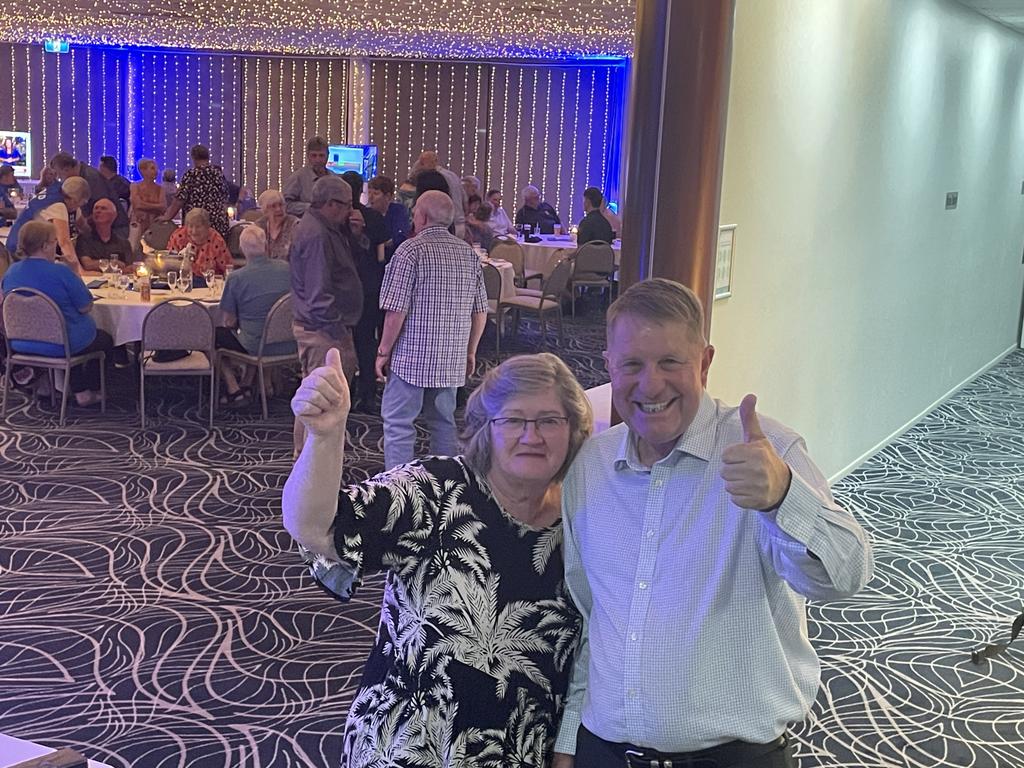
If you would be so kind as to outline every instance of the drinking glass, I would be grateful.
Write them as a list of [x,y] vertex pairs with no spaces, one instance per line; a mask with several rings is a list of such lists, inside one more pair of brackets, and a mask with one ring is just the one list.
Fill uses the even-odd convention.
[[98,260],[100,271],[105,278],[108,275],[110,267],[110,259],[102,258]]
[[223,274],[224,281],[227,281],[232,273],[234,268],[233,266],[226,266],[224,270],[224,276]]
[[127,298],[127,290],[131,279],[130,275],[119,273],[116,276],[116,282],[118,291],[120,298]]
[[211,268],[208,268],[203,271],[203,276],[206,283],[207,287],[212,289],[212,286],[215,274],[215,270]]
[[223,280],[222,276],[214,274],[210,285],[211,291],[211,298],[219,298],[223,288]]
[[177,292],[179,288],[179,273],[175,270],[169,270],[166,274],[166,280],[169,288],[172,294]]

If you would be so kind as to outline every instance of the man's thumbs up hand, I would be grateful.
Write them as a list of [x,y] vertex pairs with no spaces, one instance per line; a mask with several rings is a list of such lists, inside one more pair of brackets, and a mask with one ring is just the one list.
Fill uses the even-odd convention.
[[791,470],[778,454],[762,430],[756,411],[757,397],[751,393],[744,397],[739,408],[740,417],[743,433],[743,442],[729,446],[723,451],[721,476],[725,482],[727,491],[736,505],[742,508],[756,510],[768,510],[777,507],[782,501],[788,491],[791,479]]

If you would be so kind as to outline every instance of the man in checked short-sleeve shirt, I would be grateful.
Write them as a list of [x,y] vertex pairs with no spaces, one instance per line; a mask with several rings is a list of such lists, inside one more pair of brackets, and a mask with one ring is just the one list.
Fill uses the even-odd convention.
[[553,766],[583,768],[696,766],[711,768],[790,768],[795,765],[786,724],[805,719],[819,688],[819,663],[807,635],[804,598],[831,599],[856,593],[872,574],[871,544],[851,514],[835,505],[824,477],[809,458],[803,440],[789,428],[756,412],[756,397],[748,394],[737,409],[712,398],[704,391],[714,350],[706,341],[701,303],[689,289],[670,280],[652,279],[632,286],[609,308],[607,361],[614,405],[625,422],[591,438],[582,448],[562,486],[566,582],[584,618],[584,633],[575,662]]
[[387,267],[381,292],[380,308],[386,312],[384,328],[377,354],[377,376],[386,378],[381,411],[384,423],[384,453],[386,470],[413,460],[416,433],[413,421],[422,413],[430,434],[430,452],[435,455],[457,455],[458,445],[454,415],[457,389],[474,369],[476,349],[486,323],[488,306],[480,261],[470,245],[447,232],[456,212],[451,198],[442,192],[428,191],[418,197],[413,214],[416,236],[404,242],[396,251]]

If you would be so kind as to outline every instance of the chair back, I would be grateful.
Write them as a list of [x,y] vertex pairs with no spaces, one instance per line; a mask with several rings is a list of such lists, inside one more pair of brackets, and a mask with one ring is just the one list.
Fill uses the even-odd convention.
[[3,329],[7,340],[42,342],[63,346],[65,358],[70,358],[70,352],[65,319],[59,307],[49,296],[36,289],[26,287],[13,289],[5,294],[2,304]]
[[142,236],[142,239],[147,245],[156,250],[165,250],[170,237],[178,227],[174,222],[169,221],[167,222],[153,222]]
[[242,221],[255,223],[264,215],[263,211],[257,208],[248,210],[242,215]]
[[500,271],[494,265],[485,263],[482,266],[487,298],[490,301],[499,301],[501,293],[501,278]]
[[525,256],[521,246],[516,240],[496,238],[489,254],[490,258],[508,261],[513,266],[516,277],[522,277],[524,273]]
[[5,244],[0,243],[0,277],[1,279],[13,262],[11,255]]
[[143,323],[141,345],[142,350],[183,349],[212,353],[215,345],[215,335],[214,324],[210,313],[203,304],[195,300],[182,298],[164,301],[149,312]]
[[245,223],[234,224],[229,230],[226,243],[229,253],[234,257],[244,259],[240,246],[240,236],[245,227],[252,225]]
[[572,262],[568,259],[563,259],[556,264],[550,275],[544,282],[542,290],[543,297],[560,301],[562,295],[567,289],[572,273]]
[[581,246],[577,251],[574,259],[575,265],[574,269],[576,273],[602,275],[611,275],[615,273],[614,252],[609,243],[602,241],[590,241]]
[[292,322],[292,295],[289,291],[276,300],[268,312],[265,322],[258,351],[258,356],[263,356],[265,347],[278,343],[295,340]]

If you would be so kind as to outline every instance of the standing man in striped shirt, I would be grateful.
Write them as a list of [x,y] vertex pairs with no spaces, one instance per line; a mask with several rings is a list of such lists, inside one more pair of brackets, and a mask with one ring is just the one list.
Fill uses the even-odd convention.
[[819,662],[806,634],[805,598],[823,600],[852,595],[869,581],[873,565],[870,543],[854,516],[837,506],[822,475],[807,454],[803,439],[788,427],[756,413],[756,397],[748,394],[737,409],[712,398],[704,391],[714,350],[706,341],[701,302],[688,288],[669,280],[655,279],[634,284],[608,309],[606,361],[611,380],[613,403],[625,422],[590,439],[579,454],[562,486],[566,582],[584,618],[584,634],[575,662],[553,766],[583,768],[702,766],[756,768],[790,768],[796,765],[786,734],[787,724],[806,718],[819,686]]
[[386,270],[379,305],[386,313],[383,332],[377,354],[376,371],[379,378],[386,378],[381,411],[384,423],[384,453],[386,470],[413,460],[415,453],[415,419],[422,413],[430,434],[430,452],[435,455],[457,455],[458,445],[454,416],[457,390],[475,368],[476,350],[486,323],[488,306],[479,257],[466,242],[447,232],[455,217],[455,204],[444,192],[428,191],[419,196],[412,214],[416,236],[404,242],[395,252]]

